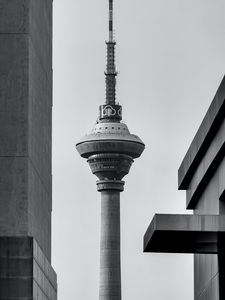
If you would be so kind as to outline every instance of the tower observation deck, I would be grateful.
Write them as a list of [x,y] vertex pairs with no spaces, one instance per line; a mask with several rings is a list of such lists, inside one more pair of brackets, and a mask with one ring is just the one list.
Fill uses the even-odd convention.
[[98,177],[97,185],[97,189],[101,194],[101,231],[100,254],[100,279],[99,300],[121,300],[121,276],[120,253],[120,193],[124,188],[124,184],[123,177],[128,174],[133,161],[141,155],[145,146],[141,139],[137,136],[130,133],[126,124],[122,123],[122,106],[115,102],[116,96],[116,77],[117,75],[115,63],[115,47],[116,43],[113,38],[113,0],[109,0],[109,39],[106,43],[107,47],[107,64],[105,73],[106,91],[106,100],[104,104],[99,106],[99,117],[91,133],[83,136],[76,145],[76,147],[81,157],[86,158],[90,166],[92,173]]

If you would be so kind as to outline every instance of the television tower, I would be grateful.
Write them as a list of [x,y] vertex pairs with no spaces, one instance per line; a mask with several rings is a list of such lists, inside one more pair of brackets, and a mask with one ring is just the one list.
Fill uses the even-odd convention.
[[101,231],[100,254],[100,279],[99,300],[121,300],[121,274],[120,251],[120,193],[124,188],[124,182],[122,179],[129,171],[134,159],[140,156],[143,151],[145,146],[139,137],[130,133],[126,124],[122,123],[122,107],[115,102],[116,96],[116,78],[117,74],[115,64],[115,47],[116,43],[113,37],[113,0],[109,0],[109,39],[106,43],[107,47],[107,64],[105,73],[106,91],[106,99],[105,104],[99,106],[99,117],[91,133],[81,138],[76,147],[81,157],[86,158],[90,166],[92,173],[98,177],[97,185],[97,189],[101,194]]

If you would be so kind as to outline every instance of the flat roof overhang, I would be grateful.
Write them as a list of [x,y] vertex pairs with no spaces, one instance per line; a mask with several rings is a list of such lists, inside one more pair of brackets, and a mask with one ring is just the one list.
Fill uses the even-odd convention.
[[219,251],[220,247],[224,247],[225,241],[225,216],[213,215],[180,215],[160,214],[156,214],[153,218],[144,236],[144,252],[176,253],[182,253],[217,254]]

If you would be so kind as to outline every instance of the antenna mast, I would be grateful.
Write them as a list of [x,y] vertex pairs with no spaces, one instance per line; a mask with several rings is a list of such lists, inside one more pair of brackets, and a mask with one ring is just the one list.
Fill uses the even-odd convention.
[[116,79],[117,73],[115,63],[115,47],[116,43],[113,37],[113,0],[109,0],[109,39],[106,43],[107,47],[107,62],[105,74],[106,92],[106,99],[105,104],[99,106],[99,110],[100,109],[98,122],[120,122],[122,119],[122,107],[115,102],[116,98]]
[[112,42],[113,42],[113,0],[109,0],[109,41]]
[[117,74],[115,64],[115,45],[116,43],[113,38],[113,0],[109,0],[109,41],[106,42],[107,48],[107,63],[105,75],[106,77],[106,104],[113,105],[115,105],[116,93],[116,78]]

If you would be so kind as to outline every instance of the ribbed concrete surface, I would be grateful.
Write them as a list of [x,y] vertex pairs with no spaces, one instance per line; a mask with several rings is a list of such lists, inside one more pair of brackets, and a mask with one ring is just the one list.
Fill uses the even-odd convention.
[[100,257],[100,283],[99,300],[121,300],[121,282],[120,259],[120,195],[119,191],[113,191],[110,190],[106,191],[101,191],[101,234]]

